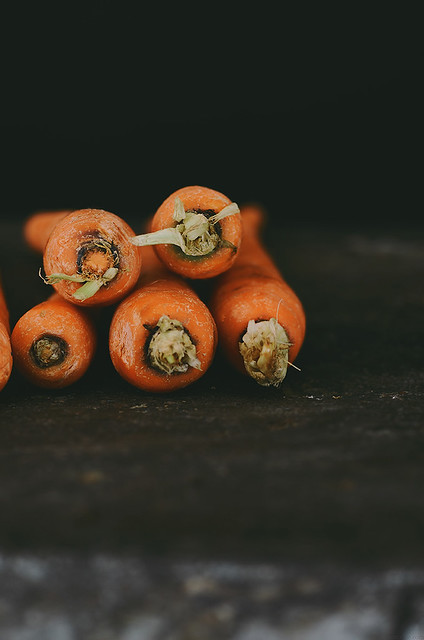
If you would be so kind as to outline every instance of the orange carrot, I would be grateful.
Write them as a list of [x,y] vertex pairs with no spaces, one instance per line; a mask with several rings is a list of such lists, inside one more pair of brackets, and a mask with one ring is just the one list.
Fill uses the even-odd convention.
[[259,233],[264,217],[263,211],[257,206],[246,206],[241,209],[243,232],[243,243],[237,259],[233,267],[218,279],[211,298],[210,308],[217,324],[220,342],[228,358],[237,369],[248,374],[261,385],[267,386],[271,385],[278,386],[286,375],[287,365],[292,363],[300,350],[305,335],[305,314],[300,301],[294,292],[286,283],[259,239]]
[[24,239],[27,245],[35,252],[42,254],[45,248],[48,239],[56,224],[72,211],[69,209],[67,210],[43,211],[37,211],[27,218],[24,224],[23,233]]
[[34,384],[40,387],[56,389],[68,386],[80,379],[91,363],[96,345],[96,333],[86,311],[65,300],[55,293],[47,300],[37,305],[25,313],[16,323],[11,336],[13,356],[18,370]]
[[139,246],[154,245],[158,256],[170,270],[189,278],[210,278],[216,276],[229,268],[235,260],[241,241],[241,224],[238,206],[222,193],[205,187],[197,186],[188,186],[175,191],[162,204],[152,219],[152,232],[135,237],[131,241]]
[[128,224],[115,214],[95,209],[85,209],[71,212],[57,223],[50,235],[44,253],[45,282],[52,285],[59,294],[73,303],[88,306],[101,306],[113,304],[123,298],[135,285],[139,276],[141,267],[141,253],[129,240],[135,235]]
[[9,315],[1,281],[0,282],[0,391],[4,388],[11,374],[13,362],[11,349],[10,334]]
[[110,325],[109,344],[110,354],[113,364],[120,375],[128,382],[141,389],[152,392],[167,392],[182,388],[194,382],[204,374],[212,362],[216,347],[217,335],[215,323],[207,307],[181,278],[168,271],[158,259],[152,247],[144,247],[143,252],[143,272],[137,289],[118,305]]

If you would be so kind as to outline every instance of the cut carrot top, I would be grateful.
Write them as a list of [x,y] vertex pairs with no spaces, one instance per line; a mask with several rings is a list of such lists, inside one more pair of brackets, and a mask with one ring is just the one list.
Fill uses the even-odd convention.
[[114,214],[102,210],[86,209],[70,213],[55,226],[48,240],[44,254],[45,283],[53,285],[57,292],[70,301],[84,305],[107,305],[115,303],[123,297],[134,287],[141,269],[141,252],[129,241],[135,234],[126,222]]
[[238,205],[227,198],[224,194],[205,187],[189,186],[178,190],[169,196],[158,209],[152,221],[152,231],[135,237],[130,241],[139,246],[154,245],[159,258],[173,271],[189,278],[209,278],[217,275],[230,267],[236,257],[241,239],[241,225]]
[[65,300],[55,293],[47,300],[37,305],[25,313],[17,322],[12,333],[12,348],[18,370],[36,386],[48,388],[63,388],[76,382],[86,371],[92,360],[96,344],[96,335],[94,327],[85,310]]

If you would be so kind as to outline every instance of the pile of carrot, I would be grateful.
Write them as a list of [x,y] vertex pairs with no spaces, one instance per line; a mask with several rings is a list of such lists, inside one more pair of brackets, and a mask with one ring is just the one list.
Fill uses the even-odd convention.
[[[36,386],[53,389],[70,386],[84,375],[94,360],[100,316],[96,309],[112,305],[113,313],[109,328],[109,356],[117,373],[130,384],[143,390],[156,393],[175,391],[193,383],[206,373],[213,361],[218,343],[229,365],[262,386],[279,386],[300,350],[305,334],[305,314],[300,300],[284,279],[262,242],[261,233],[265,220],[264,211],[258,206],[247,205],[240,207],[224,194],[206,187],[190,186],[175,190],[158,208],[142,234],[137,235],[119,215],[97,209],[38,211],[26,219],[22,236],[29,249],[43,257],[39,276],[56,290],[17,320],[10,334],[8,307],[0,285],[0,390],[7,383],[14,365],[23,376]],[[196,290],[198,280],[208,280],[210,293],[204,301]]]

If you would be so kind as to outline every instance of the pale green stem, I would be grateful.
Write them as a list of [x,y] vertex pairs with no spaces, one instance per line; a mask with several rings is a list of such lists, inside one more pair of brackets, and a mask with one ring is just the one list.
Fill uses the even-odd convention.
[[55,284],[60,281],[69,281],[79,283],[85,283],[75,291],[72,297],[80,301],[84,301],[97,293],[101,287],[111,281],[118,274],[118,268],[114,267],[110,267],[100,278],[88,281],[86,277],[79,275],[68,275],[59,273],[47,275],[43,277],[40,269],[39,274],[40,276],[46,284]]
[[81,283],[86,281],[85,278],[80,275],[72,275],[70,276],[65,274],[59,273],[51,274],[44,277],[41,272],[41,267],[39,270],[39,276],[45,283],[50,285],[55,284],[61,280],[74,282]]
[[144,234],[132,237],[130,240],[135,246],[144,246],[162,244],[173,244],[180,247],[184,252],[184,241],[181,234],[177,230],[176,228],[165,228],[167,229],[162,229],[155,232]]
[[233,202],[232,202],[221,210],[220,212],[209,218],[208,222],[214,224],[216,223],[224,218],[239,212],[240,210],[237,204]]
[[240,209],[236,203],[231,203],[209,218],[190,209],[186,211],[180,197],[175,197],[173,218],[177,224],[176,227],[171,227],[154,232],[140,235],[131,238],[131,242],[138,246],[165,244],[172,244],[179,247],[186,255],[195,256],[207,255],[219,246],[228,246],[229,243],[221,239],[214,228],[215,224],[226,217],[238,213]]
[[115,277],[118,272],[118,269],[114,267],[110,267],[104,274],[100,279],[86,281],[84,285],[75,291],[73,295],[74,298],[80,301],[84,301],[88,299],[94,295],[104,285],[111,281]]

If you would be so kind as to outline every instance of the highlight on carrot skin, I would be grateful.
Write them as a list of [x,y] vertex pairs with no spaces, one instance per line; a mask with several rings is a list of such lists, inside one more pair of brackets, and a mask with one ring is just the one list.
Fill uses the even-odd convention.
[[63,299],[57,294],[53,294],[49,299],[37,305],[25,313],[18,321],[13,329],[11,338],[13,354],[16,366],[23,376],[36,386],[54,389],[64,388],[74,383],[84,375],[93,359],[96,345],[96,335],[94,327],[85,310]]
[[182,279],[166,270],[155,255],[152,247],[144,247],[143,252],[143,261],[148,267],[145,274],[141,277],[139,287],[118,305],[110,325],[109,342],[110,356],[115,369],[129,383],[143,390],[153,392],[169,392],[185,387],[199,379],[207,370],[212,362],[216,350],[217,338],[216,325],[208,308]]
[[73,210],[69,209],[63,209],[61,210],[52,210],[38,211],[30,215],[25,221],[23,229],[23,235],[25,243],[35,252],[41,254],[43,253],[49,237],[51,233],[57,224],[61,220]]
[[88,306],[103,306],[115,303],[129,293],[136,284],[141,268],[141,251],[130,241],[135,234],[129,225],[120,217],[107,211],[94,209],[84,209],[71,212],[56,224],[47,241],[43,259],[45,275],[43,278],[46,284],[51,284],[60,295],[73,303]]
[[237,369],[253,378],[259,384],[265,386],[279,386],[286,376],[288,366],[292,365],[303,343],[305,332],[305,314],[301,302],[293,290],[287,284],[260,240],[260,231],[264,218],[264,211],[258,206],[241,207],[241,214],[243,229],[243,243],[237,260],[233,267],[219,278],[213,291],[210,303],[211,310],[217,324],[220,343],[226,356]]
[[10,377],[12,370],[13,363],[10,336],[9,313],[1,281],[0,279],[0,391],[4,388]]
[[132,239],[133,243],[139,246],[154,245],[158,256],[170,270],[186,277],[196,279],[214,277],[230,268],[237,256],[241,241],[241,223],[238,205],[220,192],[203,186],[186,186],[172,193],[160,206],[153,217],[150,233],[139,235]]

